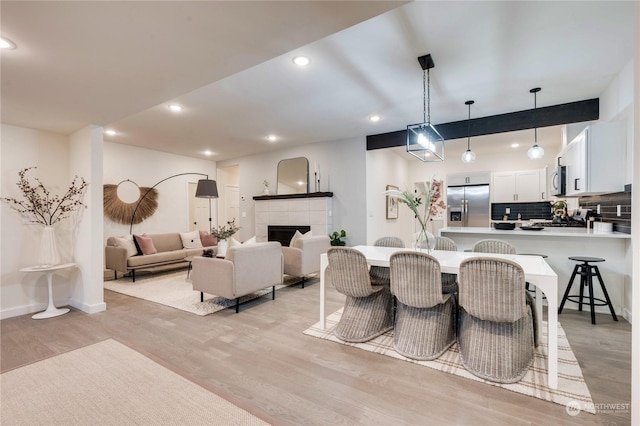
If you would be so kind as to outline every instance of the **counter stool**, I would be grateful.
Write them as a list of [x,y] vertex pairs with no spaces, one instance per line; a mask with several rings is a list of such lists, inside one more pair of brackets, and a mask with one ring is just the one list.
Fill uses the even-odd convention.
[[[589,294],[586,296],[589,300],[591,315],[591,320],[592,324],[596,324],[594,306],[608,306],[614,321],[618,321],[604,283],[597,266],[588,263],[604,262],[606,259],[591,257],[575,256],[568,259],[583,263],[575,265],[572,275],[558,310],[558,314],[562,313],[564,303],[568,300],[579,304],[579,311],[582,311],[584,287],[588,287]],[[598,298],[595,298],[593,294],[593,276],[597,276],[606,301]],[[581,277],[580,282],[580,290],[579,295],[568,295],[575,278],[578,273]],[[602,303],[594,303],[595,300]],[[578,298],[578,300],[574,300],[571,298]]]
[[[528,253],[518,253],[519,255],[523,255],[538,256],[543,258],[544,259],[548,258],[548,256],[544,254]],[[530,286],[532,285],[528,282],[525,282],[525,286],[526,290],[532,293],[535,293],[535,288],[531,289]],[[546,296],[543,295],[543,299],[546,299]]]

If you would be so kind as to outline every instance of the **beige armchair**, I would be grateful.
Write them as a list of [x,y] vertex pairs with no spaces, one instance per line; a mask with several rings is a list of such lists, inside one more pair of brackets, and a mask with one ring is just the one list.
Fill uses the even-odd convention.
[[236,300],[236,314],[239,310],[239,301],[240,297],[267,287],[273,286],[272,299],[275,299],[275,286],[283,283],[283,257],[280,242],[262,242],[251,244],[231,247],[227,250],[225,259],[215,258],[195,257],[192,264],[192,281],[193,289],[201,292],[201,302],[203,298],[203,293],[206,293]]
[[319,235],[306,238],[302,238],[297,240],[294,247],[282,247],[282,252],[284,256],[284,273],[296,277],[301,277],[302,288],[304,288],[305,278],[308,275],[320,272],[320,255],[327,252],[330,247],[330,238],[326,235]]

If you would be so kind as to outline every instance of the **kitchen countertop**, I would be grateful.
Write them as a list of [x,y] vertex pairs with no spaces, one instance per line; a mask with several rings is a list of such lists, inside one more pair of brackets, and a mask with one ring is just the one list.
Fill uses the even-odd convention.
[[477,234],[500,235],[509,235],[513,236],[522,235],[529,235],[539,237],[575,237],[606,238],[630,239],[632,235],[618,232],[596,233],[590,229],[582,228],[560,227],[546,227],[539,231],[522,230],[516,227],[514,230],[500,230],[489,227],[447,227],[440,230],[441,233]]

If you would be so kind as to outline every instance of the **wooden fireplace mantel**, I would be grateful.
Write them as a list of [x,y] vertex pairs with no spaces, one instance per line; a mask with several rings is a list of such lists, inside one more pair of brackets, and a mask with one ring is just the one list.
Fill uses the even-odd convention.
[[294,194],[272,195],[266,195],[254,196],[252,200],[276,200],[287,199],[310,198],[333,197],[333,192],[316,192],[312,193],[300,193]]

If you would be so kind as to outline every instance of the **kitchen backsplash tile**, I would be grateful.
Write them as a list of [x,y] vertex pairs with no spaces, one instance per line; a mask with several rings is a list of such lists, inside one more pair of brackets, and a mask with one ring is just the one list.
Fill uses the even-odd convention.
[[[544,219],[548,220],[552,219],[551,204],[548,202],[534,202],[530,203],[491,203],[491,220],[503,220],[505,215],[508,216],[506,220],[518,220],[518,213],[520,213],[522,220],[540,219]],[[510,213],[506,214],[505,212],[507,208],[510,209]]]
[[[600,221],[613,223],[613,230],[619,232],[631,234],[631,192],[620,192],[618,193],[606,194],[579,198],[580,207],[592,209],[595,213],[597,210],[597,206],[600,205]],[[617,215],[618,206],[620,206],[620,216]]]

